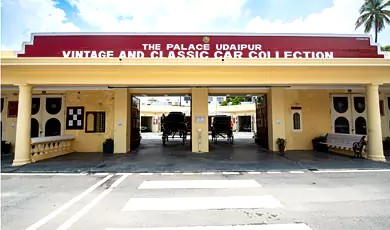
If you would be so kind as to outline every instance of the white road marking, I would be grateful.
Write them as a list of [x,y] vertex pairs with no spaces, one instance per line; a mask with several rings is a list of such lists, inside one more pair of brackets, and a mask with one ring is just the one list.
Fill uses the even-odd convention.
[[302,174],[305,172],[301,171],[290,171],[291,174]]
[[128,175],[124,175],[117,180],[107,189],[103,191],[100,195],[93,199],[90,203],[85,206],[80,210],[72,216],[60,226],[56,229],[59,230],[65,230],[72,226],[72,224],[73,224],[89,211],[92,208],[101,200],[107,195],[115,188],[124,180],[125,180]]
[[281,172],[277,171],[267,171],[267,174],[281,174]]
[[95,175],[104,176],[105,175],[109,175],[109,173],[95,173]]
[[203,172],[200,174],[205,175],[213,175],[216,173],[214,172]]
[[116,175],[133,175],[133,173],[116,173]]
[[241,173],[237,172],[222,172],[223,175],[238,175]]
[[122,210],[123,211],[160,210],[198,210],[221,209],[255,208],[275,208],[284,207],[281,203],[272,196],[268,195],[266,196],[241,196],[219,197],[183,197],[161,198],[130,198],[130,199]]
[[147,228],[106,228],[106,230],[312,230],[308,225],[301,223],[299,224],[280,224],[258,225],[245,225],[223,226],[204,226],[184,227],[169,227]]
[[152,173],[139,173],[139,175],[144,176],[149,176],[154,174]]
[[137,189],[169,189],[180,188],[184,189],[195,188],[258,188],[262,186],[255,180],[171,180],[169,181],[144,181]]
[[84,176],[88,174],[86,173],[1,173],[0,175],[3,176]]
[[361,172],[359,173],[364,172],[390,172],[390,169],[369,169],[367,170],[326,170],[312,171],[315,173],[344,173],[357,172]]
[[35,223],[25,230],[34,230],[40,227],[49,221],[68,208],[86,196],[102,184],[104,183],[114,175],[109,175],[104,178],[86,190],[85,191],[66,203],[62,205],[62,206],[51,213],[47,216]]
[[174,175],[174,173],[161,173],[162,176],[165,176]]
[[183,175],[194,175],[194,173],[190,172],[186,172],[186,173],[181,174]]
[[262,173],[260,172],[253,172],[249,171],[251,172],[247,172],[248,174],[253,175],[258,175]]

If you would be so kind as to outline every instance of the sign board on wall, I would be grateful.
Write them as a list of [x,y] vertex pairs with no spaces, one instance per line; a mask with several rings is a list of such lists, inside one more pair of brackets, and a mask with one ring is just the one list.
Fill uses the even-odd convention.
[[35,34],[32,44],[24,44],[24,52],[19,54],[18,57],[50,57],[73,58],[216,58],[220,59],[227,58],[312,58],[316,59],[331,58],[384,58],[384,54],[378,54],[378,46],[371,44],[370,37],[363,35],[358,36],[350,35],[262,35],[248,35],[244,34],[232,35],[182,35],[164,34],[156,35],[124,34],[120,35],[108,34],[54,34]]
[[198,123],[205,123],[205,116],[196,116],[195,118],[195,122]]

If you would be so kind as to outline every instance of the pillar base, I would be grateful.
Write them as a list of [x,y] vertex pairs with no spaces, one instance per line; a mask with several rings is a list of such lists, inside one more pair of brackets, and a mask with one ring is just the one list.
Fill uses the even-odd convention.
[[386,158],[383,156],[372,156],[368,155],[367,158],[369,160],[378,161],[382,162],[386,162]]
[[23,160],[15,160],[13,161],[12,166],[19,166],[31,163],[31,160],[30,159],[27,159]]

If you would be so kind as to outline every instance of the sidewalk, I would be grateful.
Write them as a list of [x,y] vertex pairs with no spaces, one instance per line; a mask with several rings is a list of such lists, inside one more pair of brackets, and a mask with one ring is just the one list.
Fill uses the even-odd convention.
[[2,172],[60,172],[64,173],[93,172],[179,172],[236,171],[303,170],[338,169],[390,169],[390,160],[388,156],[388,162],[376,162],[364,159],[355,159],[347,156],[311,151],[289,151],[283,156],[263,150],[251,141],[244,139],[236,139],[234,145],[230,145],[222,142],[217,145],[210,145],[210,153],[193,153],[189,151],[189,144],[183,145],[178,142],[169,142],[166,147],[162,148],[160,142],[155,140],[143,140],[140,148],[132,153],[125,154],[81,153],[74,153],[17,167],[11,166],[13,157],[12,155],[2,156]]

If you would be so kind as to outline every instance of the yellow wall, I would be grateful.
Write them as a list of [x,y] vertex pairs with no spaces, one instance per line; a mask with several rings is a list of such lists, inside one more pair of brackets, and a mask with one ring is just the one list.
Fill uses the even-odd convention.
[[360,85],[378,82],[390,84],[390,59],[332,59],[328,60],[318,59],[227,59],[223,62],[219,60],[187,59],[125,59],[120,62],[115,59],[99,59],[27,58],[11,59],[3,58],[1,67],[2,83],[6,85],[21,84],[52,85],[102,85],[119,86],[123,85],[140,86],[237,86],[241,85],[250,86],[318,84],[349,84]]
[[383,137],[390,136],[390,110],[388,107],[388,103],[387,98],[389,98],[390,96],[390,91],[388,90],[383,90],[385,91],[381,91],[379,97],[381,101],[383,99],[385,116],[381,116],[382,135]]
[[85,133],[85,129],[83,130],[65,130],[65,134],[71,134],[77,137],[73,142],[72,147],[77,152],[102,152],[102,145],[106,138],[114,138],[114,134],[113,130],[114,126],[114,91],[107,90],[107,91],[99,90],[101,91],[66,91],[66,106],[84,106],[85,112],[91,112],[106,111],[106,126],[105,133]]
[[[306,149],[312,149],[311,140],[322,133],[327,132],[331,132],[330,103],[330,93],[348,93],[347,90],[311,90],[275,89],[283,92],[278,92],[278,99],[274,93],[273,97],[274,104],[283,100],[284,107],[273,106],[272,110],[274,119],[272,124],[274,128],[270,130],[273,141],[278,137],[284,134],[288,141],[287,149],[291,150]],[[85,133],[85,130],[65,130],[65,134],[71,134],[76,136],[73,146],[75,151],[80,152],[102,152],[102,144],[106,138],[114,138],[115,90],[107,90],[91,91],[82,90],[78,91],[47,91],[48,94],[61,93],[66,96],[66,106],[84,106],[86,112],[91,111],[106,111],[106,133]],[[4,103],[3,116],[3,123],[5,127],[4,140],[11,141],[13,149],[16,133],[16,118],[7,118],[7,109],[8,103]],[[198,111],[193,117],[205,114],[206,118],[208,113],[207,99],[207,89],[194,89],[195,96],[201,100],[196,102]],[[293,132],[292,127],[291,106],[302,106],[302,132]],[[387,100],[386,95],[390,95],[390,91],[381,91],[380,98],[384,100],[385,112],[385,116],[381,118],[382,122],[382,136],[390,136],[388,124],[390,114],[387,109]],[[256,111],[249,109],[254,105],[243,105],[241,106],[233,106],[219,107],[218,110],[225,110],[225,112],[234,112],[231,110],[236,110],[237,115]],[[6,101],[18,100],[17,91],[2,91],[2,97],[6,97]],[[153,108],[149,107],[148,112],[142,112],[141,116],[160,116],[161,112],[152,113]],[[276,119],[281,119],[279,113],[283,108],[284,114],[284,121],[278,126],[275,123]],[[207,123],[193,126],[195,134],[198,126],[206,130],[208,129]],[[128,140],[131,138],[127,135],[126,140],[126,150],[129,150]],[[283,127],[284,123],[284,133],[280,129],[274,133],[277,127]],[[356,91],[354,89],[352,93],[366,93],[362,90]],[[33,91],[33,94],[41,94],[41,91]],[[207,149],[208,147],[202,145],[202,149]],[[197,148],[197,144],[192,147]],[[117,107],[126,108],[118,105]],[[12,122],[15,126],[12,128]],[[127,120],[129,124],[129,116]],[[130,135],[129,130],[126,131]]]
[[[286,136],[288,143],[286,148],[290,150],[295,150],[312,149],[311,140],[322,133],[331,132],[330,108],[329,93],[327,90],[285,90],[284,100],[285,104],[286,134]],[[302,132],[293,132],[293,124],[291,106],[302,106]]]
[[114,153],[126,153],[129,151],[130,143],[130,135],[129,128],[130,124],[129,120],[130,112],[129,102],[130,98],[128,91],[125,87],[120,89],[115,89],[114,122]]
[[[209,152],[209,147],[208,140],[209,142],[208,129],[208,90],[204,88],[193,88],[192,91],[192,118],[191,116],[192,122],[192,152]],[[204,116],[204,123],[196,123],[196,116]],[[199,138],[198,129],[202,129],[200,138],[201,142],[198,146]]]
[[4,97],[5,98],[3,111],[2,114],[2,120],[4,128],[4,131],[3,136],[4,140],[11,142],[11,149],[12,153],[14,151],[14,147],[16,136],[16,126],[17,118],[8,118],[8,101],[18,101],[18,96],[17,92],[2,92],[2,97]]
[[268,108],[267,110],[268,114],[268,131],[269,145],[269,149],[273,151],[278,151],[278,147],[275,141],[279,138],[286,138],[285,128],[287,120],[286,121],[284,111],[286,110],[284,100],[285,102],[285,89],[279,88],[275,88],[270,91],[267,98]]

